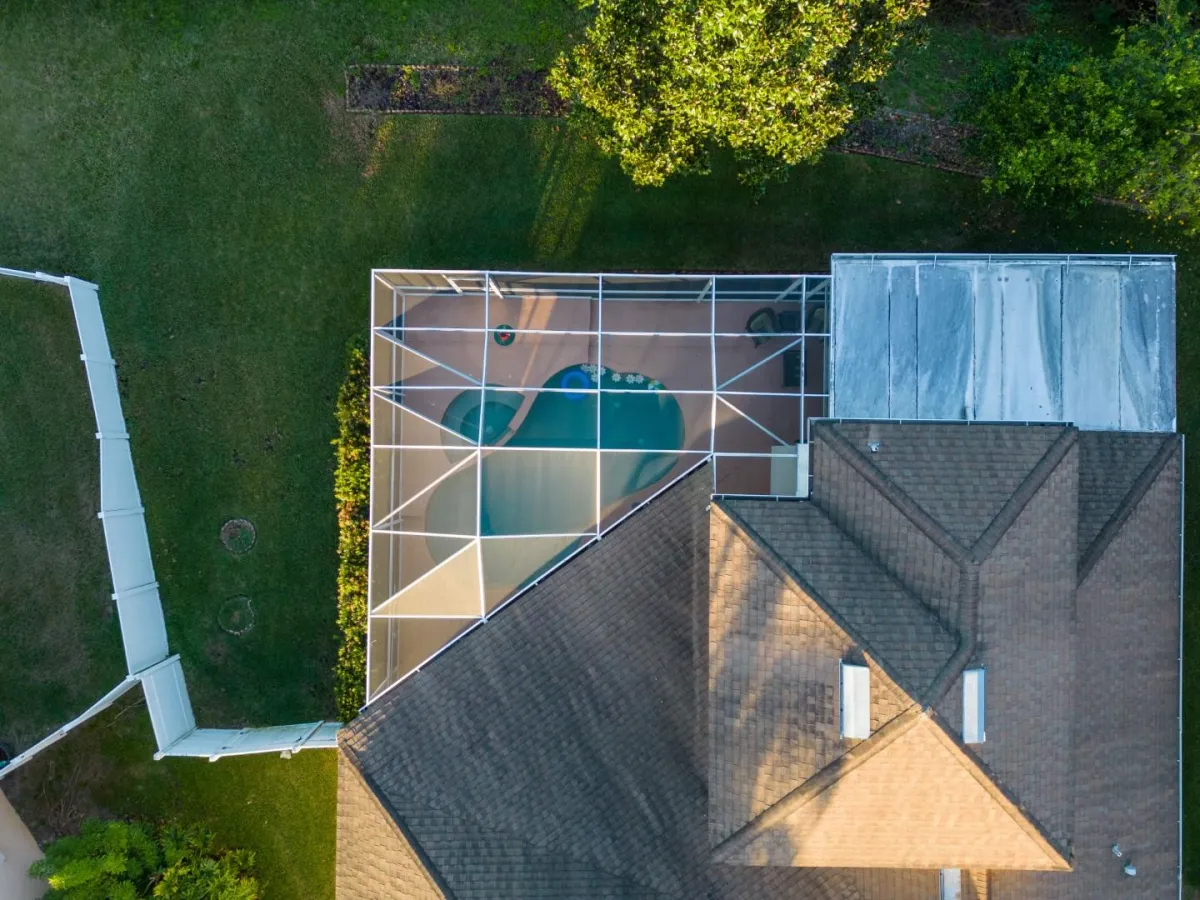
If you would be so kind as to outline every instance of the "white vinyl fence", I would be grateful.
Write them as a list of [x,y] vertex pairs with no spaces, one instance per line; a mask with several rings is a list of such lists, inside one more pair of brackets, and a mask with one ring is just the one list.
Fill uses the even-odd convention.
[[215,761],[223,756],[277,752],[286,757],[303,749],[335,747],[339,723],[322,721],[285,726],[237,729],[206,729],[197,727],[178,655],[170,656],[159,589],[153,567],[143,507],[134,472],[130,443],[118,392],[116,365],[109,347],[95,284],[74,278],[0,268],[0,276],[17,277],[64,286],[69,291],[96,420],[96,435],[100,451],[100,517],[103,529],[129,676],[84,712],[0,768],[0,779],[83,723],[105,709],[136,684],[142,684],[158,748],[157,756],[201,756]]

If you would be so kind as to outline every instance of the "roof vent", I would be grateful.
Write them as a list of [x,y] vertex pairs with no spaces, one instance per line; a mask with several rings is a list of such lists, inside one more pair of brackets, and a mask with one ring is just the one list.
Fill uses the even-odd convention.
[[1136,868],[1131,861],[1124,866],[1123,871],[1125,875],[1131,877],[1136,876],[1137,872]]
[[870,674],[869,667],[841,662],[841,711],[840,722],[841,736],[845,738],[864,739],[870,737]]
[[962,874],[960,869],[942,869],[940,873],[940,885],[939,894],[940,900],[962,900]]
[[1111,848],[1112,852],[1115,857],[1120,858],[1124,856],[1123,851],[1119,844],[1120,843],[1114,843]]
[[869,441],[867,445],[871,453],[878,453],[881,448],[881,442],[877,440]]
[[983,743],[986,739],[985,730],[985,670],[981,668],[966,669],[963,674],[963,723],[962,738],[964,743],[973,744]]

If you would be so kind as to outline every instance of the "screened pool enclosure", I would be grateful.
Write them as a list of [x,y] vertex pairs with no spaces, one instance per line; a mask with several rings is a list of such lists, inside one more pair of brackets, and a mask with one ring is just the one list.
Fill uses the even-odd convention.
[[368,699],[376,697],[530,584],[691,469],[710,459],[714,494],[794,497],[807,486],[806,458],[796,452],[809,418],[826,415],[829,275],[592,275],[468,271],[378,270],[372,274],[371,402],[372,430]]

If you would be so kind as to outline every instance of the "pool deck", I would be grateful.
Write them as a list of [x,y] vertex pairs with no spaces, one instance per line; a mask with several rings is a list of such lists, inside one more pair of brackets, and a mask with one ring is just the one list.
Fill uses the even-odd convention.
[[[824,389],[825,339],[818,337],[768,337],[756,347],[753,336],[744,335],[747,316],[758,307],[744,303],[717,305],[715,329],[738,337],[711,337],[713,310],[707,301],[692,305],[679,302],[604,302],[603,334],[588,334],[599,328],[599,304],[585,300],[539,296],[490,300],[486,314],[490,329],[505,325],[517,330],[513,343],[503,346],[487,333],[419,331],[423,328],[481,328],[485,318],[482,297],[471,303],[463,298],[430,297],[406,308],[404,341],[410,348],[476,380],[525,392],[526,399],[509,427],[515,431],[530,407],[535,391],[547,385],[551,376],[572,365],[589,364],[657,380],[676,397],[684,416],[686,435],[682,452],[770,453],[772,445],[800,440],[805,418],[825,412],[821,398],[800,398],[798,386],[785,386],[783,349],[793,343],[804,352],[805,393],[820,394]],[[443,369],[431,374],[427,362],[414,355],[397,366],[396,379],[425,390],[408,392],[406,403],[437,422],[451,401],[473,383],[467,379],[447,378]],[[767,492],[767,467],[730,459],[723,461],[731,492]],[[715,434],[711,390],[723,386],[715,411]],[[714,385],[713,343],[718,351]],[[635,331],[660,333],[654,335],[628,334]],[[750,396],[774,392],[785,396]]]
[[[827,414],[827,276],[750,276],[563,276],[398,270],[374,273],[372,303],[372,503],[368,691],[372,699],[508,599],[531,578],[597,536],[685,472],[711,458],[714,494],[795,495],[784,476],[773,484],[772,470],[806,435],[807,419]],[[479,445],[478,430],[463,424],[487,399],[507,405]],[[624,397],[651,391],[674,402],[625,402]]]

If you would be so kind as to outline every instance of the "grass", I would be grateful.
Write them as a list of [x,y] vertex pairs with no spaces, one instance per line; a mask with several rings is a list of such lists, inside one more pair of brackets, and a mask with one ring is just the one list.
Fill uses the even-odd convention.
[[967,81],[989,64],[1001,61],[1017,38],[1012,36],[999,36],[973,27],[932,22],[927,25],[926,40],[919,45],[905,46],[897,55],[896,64],[881,86],[881,100],[888,106],[940,117],[950,116],[963,101]]
[[333,898],[334,819],[336,796],[336,758],[331,751],[305,751],[286,761],[274,756],[235,757],[211,763],[201,759],[152,760],[154,741],[143,703],[136,693],[3,781],[4,789],[39,840],[68,830],[86,816],[101,815],[204,823],[215,830],[222,845],[252,848],[266,898]]
[[[376,130],[339,109],[343,64],[354,61],[487,62],[495,48],[540,65],[579,24],[568,2],[450,4],[436,0],[363,4],[119,4],[80,3],[8,3],[0,33],[0,265],[74,273],[98,282],[114,354],[122,364],[126,409],[172,648],[181,653],[198,719],[205,725],[275,724],[315,719],[332,713],[336,558],[332,476],[333,409],[346,340],[367,325],[367,271],[373,266],[783,270],[822,271],[832,250],[1179,251],[1180,417],[1184,431],[1200,422],[1197,244],[1115,208],[1072,218],[991,201],[971,179],[872,159],[831,156],[756,203],[721,159],[711,177],[684,179],[661,190],[635,190],[614,164],[553,122],[459,117],[389,119]],[[3,588],[4,626],[66,611],[74,622],[54,643],[0,646],[0,664],[22,684],[0,688],[0,708],[31,731],[109,684],[121,666],[114,626],[93,608],[108,587],[95,519],[94,448],[73,335],[44,316],[48,303],[8,292],[0,300],[0,350],[5,404],[0,410],[0,448],[23,460],[20,475],[4,473],[0,533],[49,543],[52,516],[70,518],[72,561],[51,554],[38,569],[5,555],[0,575],[26,568],[19,592]],[[332,897],[333,771],[331,755],[154,764],[143,710],[118,711],[61,744],[27,774],[23,805],[39,803],[39,786],[74,773],[80,809],[206,818],[224,840],[257,850],[271,897]],[[253,598],[259,621],[246,638],[223,635],[214,618],[221,601],[240,593]],[[258,545],[242,558],[229,555],[219,544],[219,525],[231,516],[247,516],[258,528]],[[1200,748],[1200,652],[1187,656],[1187,748]],[[21,430],[34,414],[54,417],[63,440]],[[1200,795],[1199,766],[1186,772],[1189,808]],[[1200,843],[1188,839],[1187,870],[1200,874]],[[1200,651],[1196,621],[1189,605],[1187,645]],[[61,581],[71,564],[73,594]]]
[[65,288],[0,278],[0,384],[4,384],[0,431],[0,457],[5,460],[0,478],[0,633],[5,636],[0,683],[0,740],[23,748],[83,711],[124,677],[125,667],[97,511],[99,487],[95,426],[68,297]]

